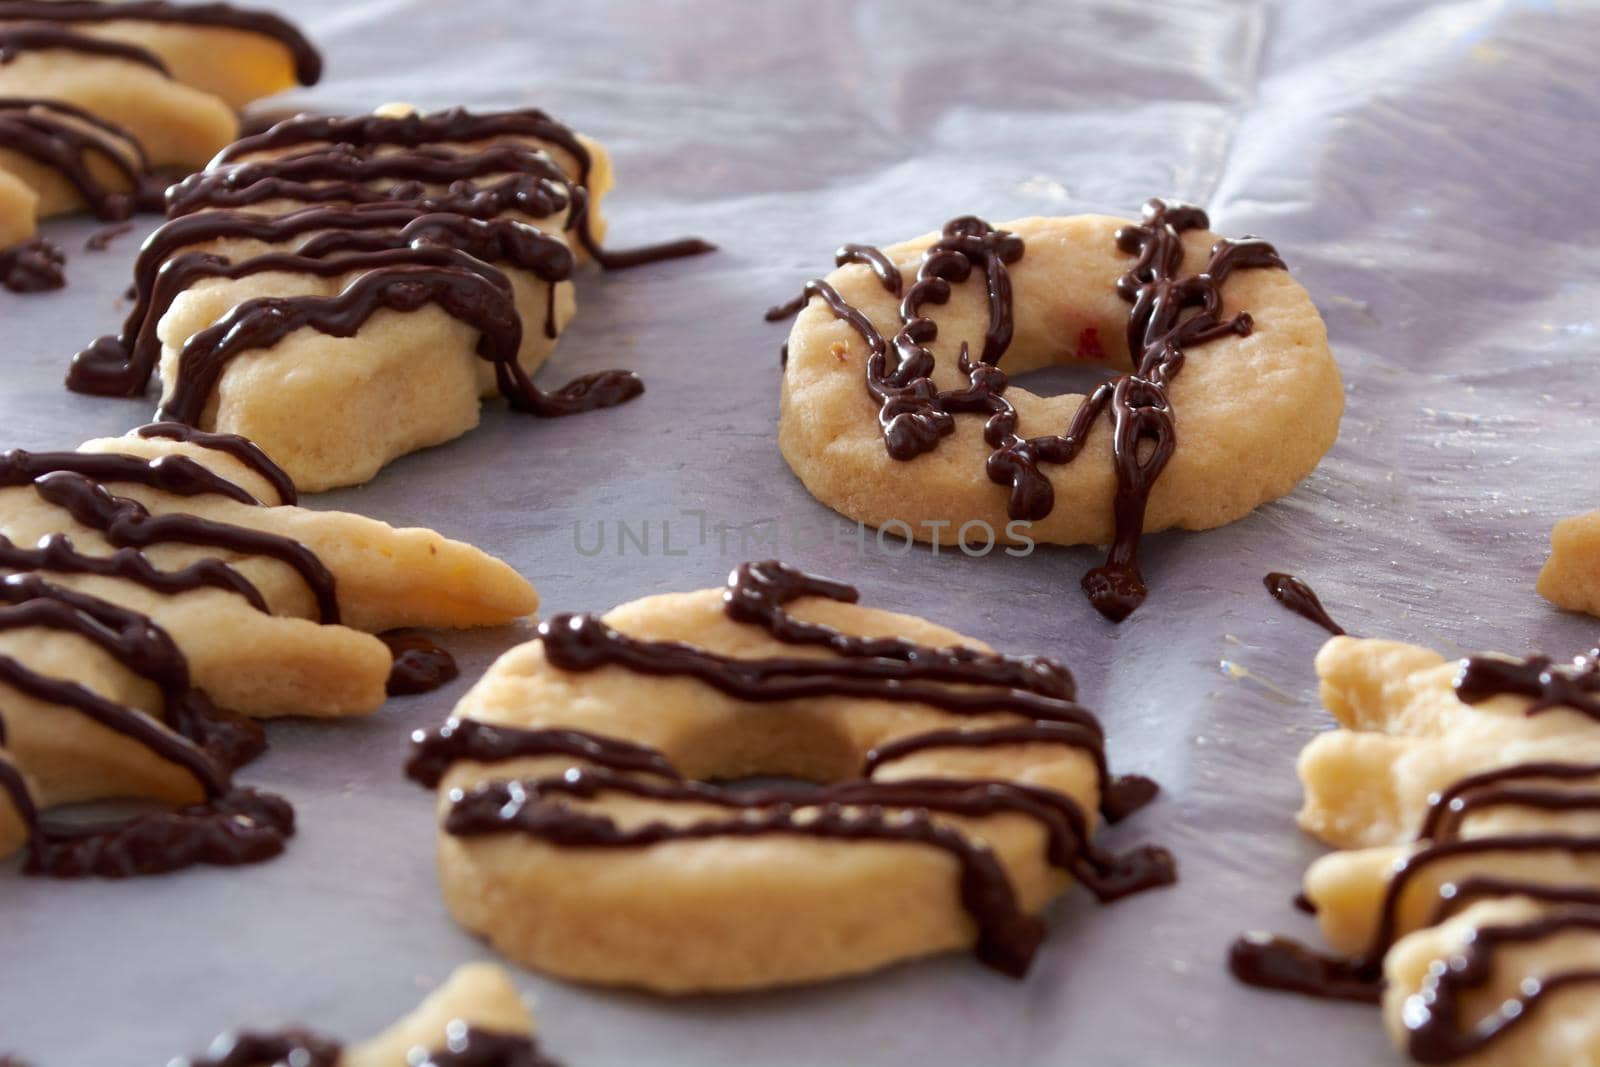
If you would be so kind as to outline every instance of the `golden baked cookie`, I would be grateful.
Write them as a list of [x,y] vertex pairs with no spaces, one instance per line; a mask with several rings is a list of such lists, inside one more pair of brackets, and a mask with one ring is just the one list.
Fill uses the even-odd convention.
[[[900,536],[947,545],[1045,542],[1112,545],[1108,563],[1085,576],[1084,587],[1101,613],[1123,619],[1146,595],[1136,556],[1140,533],[1176,527],[1201,530],[1230,522],[1289,492],[1333,445],[1343,407],[1342,385],[1317,309],[1268,244],[1256,239],[1222,240],[1198,208],[1152,200],[1138,224],[1101,216],[1020,219],[995,228],[971,216],[954,220],[943,231],[882,249],[846,244],[838,252],[839,269],[806,287],[799,299],[769,311],[771,320],[799,311],[786,348],[778,442],[787,462],[815,497],[844,515]],[[1010,376],[1061,364],[1089,364],[1116,374],[1088,395],[1039,396],[1010,383]]]
[[1342,850],[1317,860],[1306,874],[1304,899],[1337,956],[1324,957],[1288,942],[1257,937],[1236,944],[1232,963],[1241,978],[1273,987],[1382,1002],[1386,1024],[1397,1045],[1419,1063],[1469,1063],[1472,1067],[1600,1063],[1600,791],[1600,652],[1563,665],[1544,657],[1475,656],[1451,662],[1426,649],[1394,642],[1334,637],[1316,658],[1324,702],[1343,728],[1314,738],[1299,760],[1306,795],[1299,822],[1310,833]]
[[293,25],[271,12],[224,3],[183,4],[157,0],[106,2],[99,0],[5,0],[0,3],[0,29],[12,23],[49,26],[143,49],[157,56],[177,80],[219,97],[235,110],[259,98],[302,85],[312,85],[320,79],[323,61],[314,47]]
[[1563,609],[1600,616],[1600,510],[1565,519],[1557,524],[1552,535],[1552,552],[1538,579],[1538,593]]
[[460,967],[413,1012],[378,1036],[346,1049],[334,1040],[297,1028],[270,1032],[247,1031],[222,1035],[202,1057],[174,1060],[172,1067],[357,1067],[418,1067],[447,1063],[464,1067],[558,1067],[540,1052],[532,1016],[505,972],[490,964],[473,964]]
[[[1004,656],[922,619],[857,606],[852,588],[771,562],[739,566],[725,589],[649,597],[598,616],[558,616],[541,625],[540,639],[506,653],[459,703],[444,730],[418,737],[410,772],[440,796],[439,872],[446,901],[457,920],[521,963],[571,979],[676,994],[754,989],[830,979],[966,945],[1008,975],[1023,975],[1046,931],[1037,913],[1076,878],[1105,900],[1173,880],[1171,856],[1152,847],[1113,857],[1090,841],[1101,815],[1120,819],[1155,795],[1152,782],[1109,776],[1099,723],[1075,701],[1070,672],[1045,658]],[[815,789],[744,790],[712,783],[783,775],[817,784]]]
[[[231,147],[206,170],[168,191],[170,221],[149,240],[136,266],[136,302],[119,338],[104,338],[75,358],[68,385],[85,392],[139,395],[159,363],[163,415],[186,423],[249,436],[310,492],[363,482],[397,456],[455,438],[478,424],[481,397],[502,394],[514,409],[537,415],[564,415],[625,402],[643,391],[637,376],[616,370],[585,376],[554,392],[539,390],[531,380],[573,312],[574,235],[583,253],[604,261],[627,257],[600,247],[597,202],[611,181],[605,152],[539,111],[418,113],[397,104],[366,117],[294,117]],[[682,243],[630,254],[642,262],[705,249]]]
[[[537,608],[533,589],[506,565],[468,546],[422,529],[398,530],[356,515],[300,509],[286,475],[245,440],[159,423],[124,437],[87,442],[77,453],[0,453],[0,773],[0,856],[28,844],[27,868],[56,875],[156,873],[197,862],[248,863],[277,853],[293,823],[285,803],[232,787],[230,772],[263,749],[262,731],[241,717],[368,714],[383,702],[396,662],[385,642],[364,632],[411,626],[472,626],[510,623]],[[134,798],[190,806],[176,813],[157,813],[92,834],[58,830],[46,821],[47,810],[63,804]]]

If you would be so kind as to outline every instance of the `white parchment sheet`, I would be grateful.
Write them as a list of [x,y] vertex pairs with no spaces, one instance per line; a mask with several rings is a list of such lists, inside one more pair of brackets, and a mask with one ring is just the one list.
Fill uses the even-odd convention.
[[[538,104],[605,142],[617,159],[613,239],[620,245],[696,232],[723,245],[713,257],[581,280],[580,312],[544,380],[623,365],[647,379],[646,396],[617,410],[536,424],[492,406],[475,435],[395,464],[370,485],[313,501],[447,532],[506,557],[537,584],[547,612],[599,609],[649,593],[716,585],[741,555],[774,555],[860,584],[866,601],[926,615],[1003,647],[1065,658],[1107,726],[1116,765],[1157,776],[1167,792],[1117,836],[1167,842],[1181,861],[1181,885],[1100,909],[1079,893],[1052,911],[1053,932],[1029,979],[1012,983],[958,954],[812,990],[677,1002],[575,987],[519,971],[551,1050],[572,1067],[786,1067],[816,1064],[1019,1067],[1356,1067],[1397,1063],[1371,1010],[1246,991],[1223,972],[1226,944],[1246,926],[1308,932],[1288,903],[1316,847],[1294,829],[1296,751],[1329,721],[1316,704],[1310,663],[1321,632],[1272,605],[1260,585],[1268,569],[1303,574],[1352,631],[1426,641],[1446,650],[1580,651],[1595,627],[1544,605],[1531,588],[1555,519],[1599,505],[1600,215],[1592,190],[1600,168],[1600,7],[1588,2],[888,2],[279,0],[326,50],[328,79],[290,101],[323,109],[361,109],[399,98],[428,106]],[[809,535],[843,526],[792,478],[774,446],[781,328],[760,314],[827,266],[840,241],[896,242],[970,212],[997,222],[1031,214],[1132,213],[1152,194],[1206,204],[1218,231],[1271,238],[1323,309],[1350,403],[1338,447],[1296,493],[1223,530],[1148,539],[1149,603],[1120,628],[1098,618],[1076,587],[1093,549],[1043,550],[1026,559],[879,552]],[[522,632],[447,637],[465,668],[462,682],[355,723],[274,725],[272,753],[243,776],[295,801],[303,828],[284,858],[251,870],[205,870],[123,884],[49,882],[0,871],[0,1045],[43,1067],[132,1067],[199,1050],[224,1027],[302,1022],[350,1040],[384,1027],[460,963],[489,953],[447,919],[433,876],[432,797],[400,776],[407,732],[442,719],[467,682]],[[151,404],[79,398],[59,385],[70,353],[117,322],[137,235],[100,254],[78,251],[91,221],[47,227],[71,253],[71,288],[54,295],[0,298],[4,446],[64,447],[144,421]],[[778,534],[780,544],[695,542],[693,513]],[[615,526],[649,522],[654,549],[616,552]],[[600,557],[578,552],[598,528],[613,541]]]

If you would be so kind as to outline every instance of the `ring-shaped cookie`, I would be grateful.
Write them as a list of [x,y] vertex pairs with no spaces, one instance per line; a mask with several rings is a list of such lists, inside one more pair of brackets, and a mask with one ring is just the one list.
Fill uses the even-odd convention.
[[[411,773],[441,791],[440,875],[447,902],[458,920],[519,962],[570,978],[675,993],[753,989],[832,978],[974,943],[982,960],[1015,976],[1024,973],[1044,932],[1036,913],[1077,878],[1106,900],[1171,880],[1171,857],[1154,848],[1111,857],[1088,842],[1101,811],[1118,818],[1154,794],[1149,781],[1107,777],[1099,725],[1073,698],[1070,674],[1050,661],[1000,656],[952,631],[917,618],[857,606],[850,588],[767,562],[735,570],[728,589],[649,597],[598,616],[557,616],[541,626],[541,639],[508,652],[463,699],[445,730],[420,738]],[[708,782],[781,775],[820,784],[818,790],[739,790]]]
[[[1151,201],[1141,224],[1104,216],[1022,219],[994,228],[974,218],[957,219],[941,232],[879,250],[849,244],[839,250],[840,268],[806,288],[801,300],[768,313],[774,319],[806,302],[788,337],[778,442],[791,467],[817,499],[854,520],[941,545],[1021,541],[1115,545],[1103,583],[1126,588],[1089,593],[1104,613],[1119,618],[1138,604],[1136,542],[1141,531],[1219,527],[1288,492],[1314,468],[1336,437],[1343,406],[1341,382],[1317,308],[1268,245],[1258,240],[1223,241],[1197,208]],[[1039,396],[1006,380],[1035,369],[1072,363],[1100,367],[1119,376],[1086,395]]]

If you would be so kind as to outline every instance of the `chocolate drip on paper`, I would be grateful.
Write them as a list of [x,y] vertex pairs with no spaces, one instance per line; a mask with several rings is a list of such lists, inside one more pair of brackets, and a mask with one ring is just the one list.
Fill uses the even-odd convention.
[[199,1058],[179,1058],[168,1067],[260,1067],[264,1065],[298,1067],[336,1067],[343,1050],[339,1043],[304,1030],[295,1029],[272,1032],[257,1032],[249,1031],[224,1035],[216,1039],[205,1055]]
[[[954,648],[935,649],[898,638],[857,637],[789,614],[788,604],[812,596],[853,604],[859,595],[852,587],[768,560],[735,568],[722,599],[729,619],[760,628],[780,642],[826,649],[833,656],[734,659],[679,643],[631,639],[592,616],[558,616],[539,628],[546,657],[559,670],[585,671],[613,665],[648,674],[693,677],[739,699],[760,702],[843,695],[929,704],[960,715],[1015,711],[1033,722],[992,729],[933,731],[887,743],[868,755],[862,778],[804,791],[742,791],[683,781],[661,753],[629,743],[566,730],[517,728],[454,720],[436,734],[415,734],[410,776],[435,788],[456,761],[498,762],[530,756],[561,755],[580,762],[560,778],[483,784],[454,799],[444,829],[463,836],[518,831],[571,847],[643,847],[669,840],[784,834],[842,840],[899,841],[944,849],[962,866],[962,899],[981,931],[977,954],[991,965],[1013,976],[1025,972],[1044,930],[1041,923],[1019,911],[1006,873],[988,850],[927,817],[930,811],[977,817],[1007,812],[1024,814],[1046,828],[1050,863],[1071,872],[1103,901],[1175,881],[1174,860],[1164,849],[1145,847],[1117,857],[1091,844],[1092,824],[1073,799],[1055,791],[1010,782],[935,778],[879,780],[870,777],[881,765],[925,749],[1038,742],[1069,745],[1089,755],[1099,772],[1101,802],[1109,818],[1120,818],[1150,799],[1156,787],[1145,779],[1110,779],[1105,769],[1103,734],[1094,716],[1073,702],[1075,686],[1069,671],[1052,661]],[[603,792],[622,792],[648,799],[705,803],[731,809],[735,817],[680,826],[656,823],[625,831],[604,816],[572,808],[563,797],[589,798]]]
[[[908,461],[933,449],[954,430],[956,414],[985,414],[985,441],[993,450],[985,463],[988,479],[1009,488],[1008,513],[1013,520],[1039,520],[1054,510],[1054,490],[1040,465],[1073,462],[1102,414],[1110,418],[1117,489],[1113,504],[1115,535],[1106,564],[1085,574],[1082,586],[1096,609],[1118,622],[1142,604],[1147,592],[1136,559],[1149,497],[1176,444],[1176,428],[1167,388],[1182,366],[1186,350],[1222,336],[1248,334],[1253,325],[1247,313],[1223,320],[1221,288],[1233,270],[1284,267],[1273,247],[1256,239],[1218,241],[1203,272],[1182,277],[1183,232],[1210,226],[1201,209],[1152,199],[1145,204],[1142,224],[1125,227],[1117,233],[1118,248],[1138,258],[1117,283],[1118,293],[1131,304],[1127,333],[1135,371],[1101,384],[1083,400],[1065,434],[1026,438],[1018,435],[1018,414],[1004,394],[1010,381],[998,365],[1011,341],[1014,325],[1009,266],[1025,254],[1021,239],[968,215],[951,221],[924,255],[913,283],[900,300],[898,333],[887,341],[870,320],[823,280],[809,282],[798,299],[768,310],[769,322],[797,313],[814,296],[862,335],[871,353],[866,365],[866,387],[880,407],[879,419],[889,456]],[[977,362],[963,341],[957,365],[969,382],[962,388],[942,392],[932,379],[937,323],[921,314],[925,305],[946,303],[952,288],[977,274],[984,280],[991,315]],[[865,262],[892,294],[899,295],[900,274],[879,250],[845,245],[835,262]]]
[[270,37],[285,47],[292,56],[299,82],[303,85],[312,85],[320,79],[322,68],[321,56],[303,35],[288,22],[269,12],[240,8],[224,3],[178,4],[160,0],[134,0],[130,2],[108,3],[91,0],[4,0],[0,5],[0,21],[21,21],[46,24],[89,25],[122,21],[130,21],[235,30]]
[[57,246],[42,236],[35,236],[27,240],[0,250],[0,283],[12,292],[27,293],[55,290],[65,286],[65,276],[62,269],[66,261],[65,253]]
[[[1399,911],[1407,892],[1422,874],[1445,864],[1481,857],[1565,854],[1574,858],[1600,855],[1600,836],[1545,831],[1462,838],[1463,823],[1475,813],[1500,808],[1559,814],[1600,812],[1600,765],[1533,761],[1469,775],[1432,798],[1417,839],[1421,847],[1396,866],[1386,887],[1372,941],[1364,952],[1351,959],[1329,956],[1285,938],[1251,935],[1234,943],[1229,965],[1240,981],[1267,988],[1376,1003],[1381,992],[1383,958],[1401,934]],[[1427,979],[1424,990],[1406,1016],[1411,1057],[1426,1064],[1450,1062],[1477,1053],[1534,1012],[1542,1000],[1559,989],[1600,980],[1600,973],[1582,970],[1547,976],[1521,991],[1512,1007],[1502,1007],[1487,1023],[1462,1020],[1461,998],[1489,981],[1496,965],[1495,950],[1502,944],[1533,943],[1573,929],[1600,930],[1600,886],[1542,883],[1533,879],[1467,873],[1450,878],[1425,926],[1436,925],[1475,902],[1495,898],[1526,898],[1548,907],[1538,918],[1509,926],[1480,928],[1464,951]],[[1588,788],[1561,788],[1586,782]]]
[[1292,575],[1280,572],[1272,572],[1265,576],[1264,583],[1271,596],[1288,610],[1314,623],[1335,636],[1345,635],[1346,631],[1331,618],[1313,589],[1302,580]]
[[392,654],[393,660],[386,687],[389,696],[422,694],[436,690],[459,676],[459,667],[449,652],[422,635],[385,634],[380,636]]
[[[458,108],[429,113],[398,116],[372,115],[348,117],[299,116],[287,120],[260,134],[242,139],[220,153],[212,165],[230,162],[253,154],[307,144],[335,143],[358,146],[400,146],[413,149],[429,145],[482,141],[503,137],[522,137],[547,142],[572,158],[576,171],[571,181],[580,191],[588,190],[593,168],[592,154],[573,130],[536,108],[478,114]],[[714,251],[716,246],[694,237],[634,249],[613,251],[604,248],[594,234],[586,196],[574,200],[578,213],[573,222],[582,245],[603,269],[622,269]]]

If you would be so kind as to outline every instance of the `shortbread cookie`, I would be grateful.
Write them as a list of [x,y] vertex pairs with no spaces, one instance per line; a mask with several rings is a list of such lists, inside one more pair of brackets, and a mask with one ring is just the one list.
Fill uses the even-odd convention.
[[[1335,440],[1344,402],[1340,378],[1315,307],[1268,243],[1221,239],[1198,208],[1151,200],[1139,224],[1101,216],[1024,219],[995,228],[974,217],[956,218],[942,232],[884,249],[845,244],[838,252],[839,269],[767,315],[772,320],[799,312],[786,348],[778,442],[793,471],[821,502],[868,525],[940,544],[1041,542],[1111,544],[1108,563],[1086,574],[1083,587],[1102,614],[1121,620],[1146,596],[1136,554],[1141,533],[1174,527],[1205,529],[1235,520],[1289,491],[1312,470]],[[1087,395],[1041,397],[1009,384],[1008,376],[1054,364],[1101,365],[1119,374]]]
[[172,1067],[460,1067],[558,1067],[541,1053],[535,1036],[533,1018],[506,973],[490,964],[470,964],[457,969],[448,980],[411,1014],[380,1035],[345,1049],[337,1041],[302,1030],[230,1033],[218,1038],[204,1056],[173,1061]]
[[[988,964],[1016,977],[1025,973],[1045,931],[1038,912],[1076,878],[1105,900],[1173,880],[1171,856],[1151,847],[1112,857],[1089,840],[1102,814],[1118,819],[1154,796],[1153,783],[1108,775],[1099,723],[1075,701],[1071,673],[1048,659],[1003,656],[928,621],[857,606],[855,589],[771,562],[738,567],[725,589],[645,598],[601,616],[558,616],[541,625],[539,639],[505,654],[461,701],[444,730],[418,738],[411,775],[440,791],[440,881],[455,918],[516,961],[569,978],[675,994],[753,989],[827,979],[968,945]],[[774,774],[804,779],[818,788],[750,791],[705,783]]]
[[0,0],[0,24],[15,22],[49,25],[138,47],[155,54],[179,81],[218,96],[235,110],[256,99],[301,85],[312,85],[321,77],[322,61],[316,49],[292,24],[272,13],[223,3],[183,4],[154,0],[103,3],[98,0]]
[[643,391],[637,376],[615,370],[587,376],[551,393],[530,382],[573,311],[571,234],[585,253],[617,266],[703,251],[701,242],[611,256],[599,245],[596,203],[611,181],[605,152],[537,110],[476,114],[459,110],[420,115],[398,105],[354,119],[300,116],[243,140],[168,194],[172,220],[148,242],[136,270],[136,303],[119,338],[100,340],[76,358],[68,384],[84,392],[137,396],[159,361],[165,417],[250,436],[310,491],[364,482],[395,457],[457,437],[478,424],[480,396],[503,394],[514,409],[538,415],[563,415],[621,403]]
[[1557,524],[1552,535],[1552,552],[1538,579],[1538,592],[1553,603],[1565,609],[1600,616],[1600,510],[1563,520]]
[[[399,530],[353,515],[300,509],[285,474],[245,440],[168,424],[144,427],[128,437],[87,442],[78,453],[0,453],[0,575],[0,687],[10,692],[0,703],[1,856],[27,843],[29,870],[55,874],[147,874],[198,862],[246,862],[275,854],[292,823],[283,802],[233,790],[228,772],[261,749],[261,733],[238,716],[364,714],[383,703],[393,664],[389,647],[365,632],[405,626],[472,626],[512,622],[537,608],[533,590],[505,564],[427,530]],[[128,797],[192,806],[89,835],[54,830],[42,821],[46,809],[62,804]]]
[[1304,898],[1338,957],[1322,957],[1286,942],[1252,938],[1235,947],[1234,970],[1257,984],[1383,1002],[1386,1022],[1398,1045],[1419,1062],[1501,1065],[1600,1063],[1600,801],[1600,652],[1563,666],[1544,657],[1476,656],[1450,663],[1429,650],[1392,642],[1335,637],[1317,657],[1324,702],[1344,728],[1313,739],[1299,761],[1307,798],[1299,817],[1303,828],[1342,850],[1316,861],[1306,875]]

